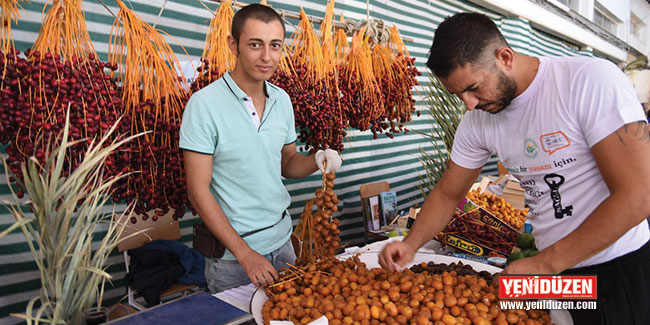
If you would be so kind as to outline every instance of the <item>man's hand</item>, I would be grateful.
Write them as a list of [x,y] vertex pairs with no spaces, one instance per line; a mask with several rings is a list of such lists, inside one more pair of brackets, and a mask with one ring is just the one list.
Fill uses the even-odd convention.
[[268,286],[273,284],[279,277],[278,273],[271,263],[263,256],[253,250],[251,250],[238,260],[244,270],[252,282],[256,286]]
[[[314,157],[316,164],[323,174],[324,173],[335,172],[341,167],[342,163],[342,159],[339,154],[335,151],[331,149],[326,149],[325,151],[321,150],[317,151]],[[326,161],[327,165],[324,171],[323,167],[323,163]]]
[[391,242],[385,246],[379,255],[379,264],[385,269],[392,271],[397,271],[401,270],[404,265],[414,259],[415,249],[406,243],[402,242]]

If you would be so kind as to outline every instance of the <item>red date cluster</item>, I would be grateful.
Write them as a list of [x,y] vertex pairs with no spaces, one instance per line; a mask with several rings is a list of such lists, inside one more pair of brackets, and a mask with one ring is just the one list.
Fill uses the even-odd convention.
[[[92,53],[84,58],[78,56],[66,61],[56,54],[27,50],[23,58],[18,51],[12,49],[9,53],[3,53],[0,57],[0,64],[6,72],[2,87],[0,109],[0,141],[6,145],[7,160],[10,170],[20,178],[20,165],[33,156],[42,163],[47,155],[45,149],[48,141],[55,141],[63,128],[68,107],[70,123],[69,140],[98,139],[121,117],[117,130],[111,137],[118,137],[136,133],[138,128],[133,127],[132,121],[141,121],[131,114],[123,116],[125,109],[117,82],[108,72],[116,70],[117,65],[100,61]],[[175,210],[174,218],[182,217],[189,202],[187,196],[181,156],[177,148],[180,123],[168,123],[151,113],[144,113],[148,106],[153,106],[152,100],[144,100],[131,111],[135,114],[144,114],[143,127],[150,130],[156,129],[156,137],[165,138],[148,141],[141,138],[128,143],[108,157],[105,163],[105,178],[127,173],[132,173],[115,184],[113,190],[113,202],[136,200],[135,211],[146,219],[146,211],[155,210],[157,215],[165,215],[171,208]],[[81,141],[70,148],[64,168],[64,177],[79,165],[90,141]],[[154,145],[165,142],[177,145],[173,146]],[[19,189],[16,194],[21,198],[24,192]],[[17,181],[16,177],[10,177],[11,181]]]
[[[123,179],[117,184],[113,199],[117,201],[122,200],[130,201],[136,198],[135,212],[141,216],[143,220],[147,219],[147,211],[156,211],[152,218],[155,222],[159,217],[167,214],[171,209],[175,210],[172,216],[175,219],[182,218],[186,209],[191,207],[187,194],[187,190],[182,155],[178,147],[180,125],[180,121],[169,121],[150,112],[143,113],[146,130],[157,130],[149,139],[141,137],[131,142],[129,150],[125,151],[119,158],[127,162],[129,169],[136,172]],[[131,221],[135,223],[135,216]]]
[[384,106],[380,117],[372,122],[371,130],[375,139],[382,133],[391,138],[400,132],[408,133],[410,131],[403,125],[411,120],[412,114],[415,110],[415,102],[411,91],[413,87],[419,84],[415,77],[421,74],[414,65],[415,58],[407,57],[402,53],[398,53],[392,64],[392,69],[395,74],[395,78],[382,78],[378,79],[379,86],[383,95],[384,102]]
[[[67,61],[55,54],[27,50],[24,58],[18,56],[19,52],[12,49],[0,57],[0,64],[6,73],[3,83],[0,116],[2,126],[0,130],[0,141],[6,145],[7,159],[10,170],[20,178],[20,165],[32,155],[43,164],[47,155],[44,151],[48,141],[55,141],[65,123],[66,113],[69,107],[70,126],[68,135],[71,140],[100,138],[118,119],[122,114],[123,105],[115,81],[106,71],[115,70],[116,66],[99,61],[91,54],[84,58],[76,56]],[[64,177],[81,162],[90,141],[82,141],[73,146],[68,154],[67,165],[64,169]],[[106,160],[105,178],[129,171],[124,162],[112,155]],[[130,129],[129,121],[124,119],[120,123],[118,131],[111,136],[116,137]],[[18,191],[18,195],[22,196],[22,191]]]
[[346,135],[345,128],[347,124],[343,116],[342,108],[338,100],[338,92],[335,85],[328,86],[329,80],[320,80],[320,84],[313,83],[306,80],[300,80],[298,76],[305,75],[307,71],[307,66],[295,64],[295,72],[290,72],[278,69],[270,81],[287,92],[292,102],[294,109],[295,123],[299,130],[298,139],[304,144],[307,151],[314,152],[321,149],[329,148],[340,152],[343,151],[343,140]]
[[217,66],[208,59],[206,58],[200,58],[201,63],[197,68],[197,76],[190,86],[191,92],[193,93],[203,88],[218,79],[223,75],[219,74],[219,70]]

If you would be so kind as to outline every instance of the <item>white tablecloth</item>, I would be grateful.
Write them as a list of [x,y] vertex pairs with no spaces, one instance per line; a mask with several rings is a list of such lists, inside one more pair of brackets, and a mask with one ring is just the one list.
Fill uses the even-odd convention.
[[214,294],[214,296],[250,314],[250,302],[256,288],[251,282],[250,284],[230,289]]
[[[396,237],[392,237],[385,240],[372,243],[361,247],[355,246],[346,248],[344,253],[340,254],[341,257],[346,258],[350,256],[358,253],[373,252],[379,253],[387,244],[396,241],[401,241],[405,238],[402,236],[398,236]],[[439,242],[435,240],[431,240],[421,247],[417,252],[426,253],[444,254],[448,251],[446,248],[441,246]]]

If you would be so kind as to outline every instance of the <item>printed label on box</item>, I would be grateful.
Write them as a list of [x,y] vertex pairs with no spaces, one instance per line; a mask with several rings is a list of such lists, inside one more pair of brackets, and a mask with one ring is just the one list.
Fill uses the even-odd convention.
[[463,238],[448,234],[446,237],[446,242],[451,246],[462,250],[475,255],[484,255],[485,250],[482,246],[475,244],[470,241],[463,239]]
[[518,232],[518,230],[513,228],[512,226],[493,215],[488,211],[480,207],[473,202],[467,198],[464,198],[458,206],[459,209],[465,212],[469,212],[478,209],[480,212],[480,220],[486,224],[491,226],[501,231],[507,232],[510,231],[514,232]]

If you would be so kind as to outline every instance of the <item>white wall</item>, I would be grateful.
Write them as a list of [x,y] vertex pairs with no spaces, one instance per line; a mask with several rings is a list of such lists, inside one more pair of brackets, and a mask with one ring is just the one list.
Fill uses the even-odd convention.
[[627,72],[628,77],[632,80],[635,88],[636,93],[640,102],[645,103],[650,103],[650,69],[646,69],[644,70],[633,70]]
[[595,0],[614,15],[621,21],[625,22],[629,19],[630,5],[630,1],[612,0]]
[[594,0],[573,0],[572,5],[572,9],[573,9],[583,16],[590,20],[593,20]]
[[603,9],[604,7],[606,15],[615,22],[616,26],[615,31],[612,33],[619,38],[624,39],[628,33],[629,21],[630,14],[629,13],[629,0],[622,1],[618,0],[595,0],[595,7]]
[[586,47],[592,48],[595,52],[619,63],[627,61],[627,52],[579,25],[539,5],[533,1],[491,0],[468,0],[478,5],[508,16],[515,16],[529,21],[532,26],[558,37]]
[[629,27],[626,40],[631,46],[645,55],[650,57],[650,5],[644,0],[630,0],[630,8],[631,12],[635,14],[639,18],[646,24],[645,30],[642,36],[642,40],[634,36],[629,32]]

